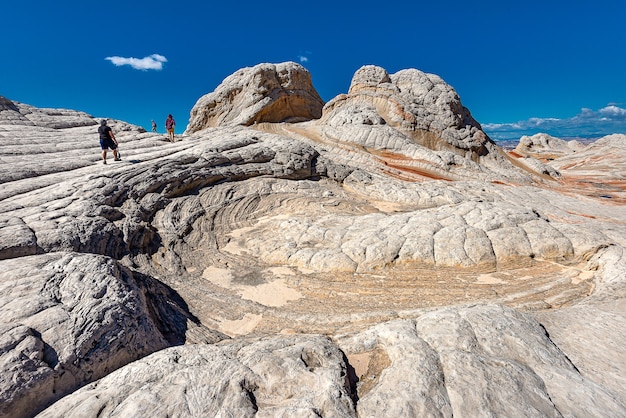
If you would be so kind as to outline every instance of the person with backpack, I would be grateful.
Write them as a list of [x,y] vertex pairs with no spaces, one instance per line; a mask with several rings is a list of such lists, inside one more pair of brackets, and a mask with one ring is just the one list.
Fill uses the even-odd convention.
[[106,119],[103,119],[98,130],[100,141],[100,145],[102,150],[102,154],[103,164],[107,164],[107,150],[111,149],[113,153],[115,161],[121,161],[119,153],[117,149],[118,143],[113,133],[111,128],[107,124]]
[[172,115],[170,113],[167,118],[165,124],[167,132],[168,130],[170,142],[175,142],[174,135],[175,126],[176,124],[174,119]]

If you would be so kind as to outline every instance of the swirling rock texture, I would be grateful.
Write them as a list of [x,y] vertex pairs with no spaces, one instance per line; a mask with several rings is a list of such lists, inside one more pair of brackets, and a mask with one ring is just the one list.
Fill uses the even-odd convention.
[[411,69],[389,74],[381,67],[367,66],[357,70],[347,93],[323,104],[306,70],[297,63],[263,64],[236,72],[194,106],[186,133],[177,142],[120,121],[109,121],[120,142],[123,161],[101,165],[96,130],[99,120],[78,111],[38,108],[0,98],[0,310],[0,417],[191,416],[307,416],[343,417],[476,416],[626,416],[626,338],[623,333],[626,229],[624,135],[614,135],[550,159],[504,152],[481,129],[452,87],[436,76]]
[[214,91],[200,98],[191,112],[191,118],[185,133],[192,133],[210,127],[222,126],[249,125],[262,122],[292,122],[319,118],[324,103],[312,84],[310,73],[303,66],[293,63],[281,63],[279,64],[263,64],[242,69],[225,79]]

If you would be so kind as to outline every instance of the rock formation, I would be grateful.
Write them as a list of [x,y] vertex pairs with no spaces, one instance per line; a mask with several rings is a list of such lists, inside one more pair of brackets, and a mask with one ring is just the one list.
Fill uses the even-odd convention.
[[[101,165],[96,132],[97,119],[78,111],[35,108],[0,98],[0,326],[4,331],[0,340],[0,416],[23,417],[160,415],[177,416],[528,416],[621,416],[626,414],[626,339],[623,335],[626,228],[623,135],[610,136],[575,152],[545,161],[504,152],[482,130],[450,86],[436,76],[409,69],[391,75],[378,66],[358,69],[347,92],[324,105],[311,85],[308,71],[295,63],[244,68],[195,104],[184,140],[172,144],[164,137],[116,120],[110,123],[120,143],[124,161]],[[609,150],[612,154],[606,166],[593,163]]]
[[531,136],[522,136],[519,143],[513,153],[526,157],[531,157],[539,159],[550,160],[582,150],[586,147],[582,143],[576,140],[566,141],[549,135],[544,133],[539,133]]
[[214,91],[200,98],[192,110],[190,121],[185,133],[190,134],[208,127],[246,125],[263,122],[294,122],[320,118],[323,101],[313,87],[310,74],[303,66],[293,63],[282,63],[280,64],[263,64],[248,68],[243,68],[225,79]]

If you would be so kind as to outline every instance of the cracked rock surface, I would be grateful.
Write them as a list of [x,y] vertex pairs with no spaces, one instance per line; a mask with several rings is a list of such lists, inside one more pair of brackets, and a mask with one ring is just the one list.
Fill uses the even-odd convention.
[[409,69],[393,74],[369,65],[357,70],[347,93],[321,104],[305,68],[293,63],[259,65],[239,71],[195,105],[187,131],[176,142],[121,121],[108,121],[119,141],[123,161],[102,165],[97,135],[98,118],[73,110],[41,109],[0,98],[0,264],[0,416],[245,416],[626,416],[626,339],[623,335],[626,228],[624,135],[612,135],[567,153],[559,140],[541,141],[542,153],[524,156],[502,150],[481,129],[452,87],[436,76]]

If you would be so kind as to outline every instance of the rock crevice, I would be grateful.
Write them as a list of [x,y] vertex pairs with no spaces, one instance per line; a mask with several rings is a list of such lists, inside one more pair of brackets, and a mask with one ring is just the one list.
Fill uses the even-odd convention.
[[620,416],[626,412],[623,313],[626,233],[623,177],[625,135],[614,135],[568,153],[560,141],[535,139],[526,147],[542,153],[505,152],[485,134],[450,86],[437,76],[410,69],[391,74],[377,66],[365,66],[356,72],[347,93],[323,103],[312,86],[310,74],[297,63],[263,64],[236,72],[195,105],[186,134],[177,142],[120,121],[110,121],[125,158],[101,165],[95,118],[78,111],[35,108],[0,97],[0,377],[0,416],[127,416],[140,410],[147,415],[384,416],[464,415],[541,416],[581,415]]

